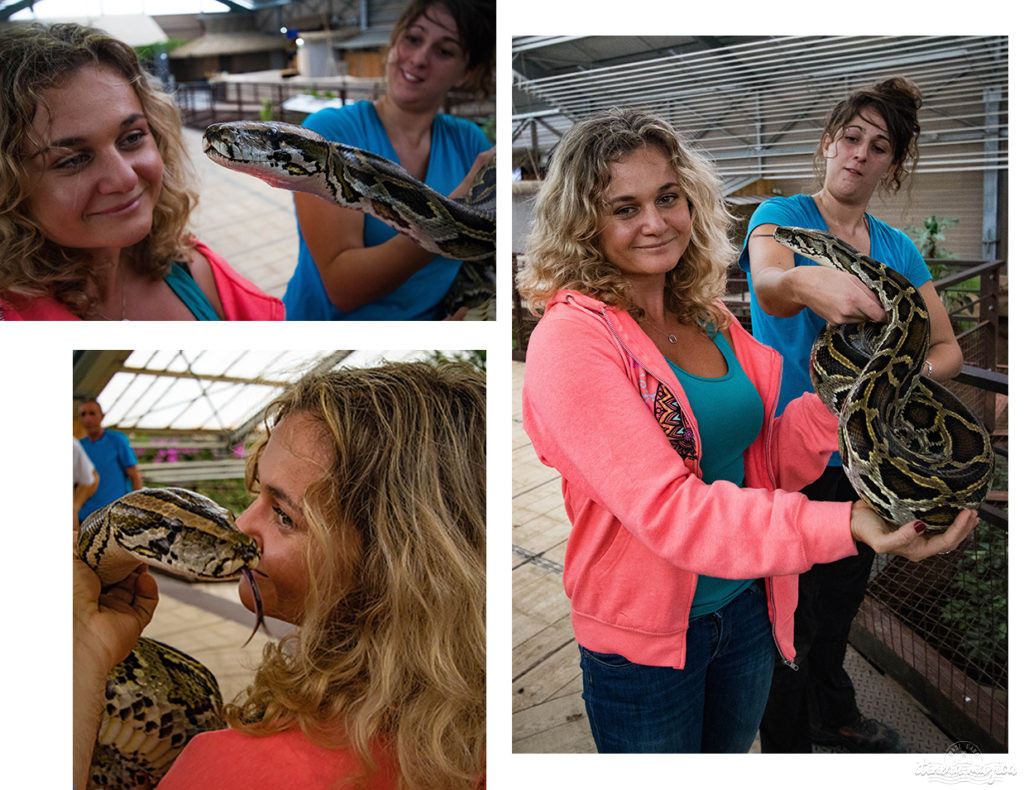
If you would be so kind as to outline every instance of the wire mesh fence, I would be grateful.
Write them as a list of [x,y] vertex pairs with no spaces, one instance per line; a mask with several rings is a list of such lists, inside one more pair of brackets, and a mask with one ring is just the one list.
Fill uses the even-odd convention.
[[[976,378],[948,383],[948,387],[989,427],[996,450],[996,469],[988,501],[981,508],[982,519],[970,539],[957,550],[915,564],[899,558],[877,557],[869,586],[850,641],[900,680],[929,708],[935,720],[952,736],[983,743],[988,750],[1007,749],[1008,630],[1007,473],[1006,375],[990,374],[983,383]],[[971,267],[972,276],[964,281],[962,273],[939,280],[935,285],[944,293],[946,281],[957,291],[946,300],[966,365],[986,371],[999,367],[996,283],[1004,262],[992,261]]]
[[[937,722],[954,737],[975,740],[988,736],[987,749],[1007,747],[1008,629],[1007,535],[1005,526],[982,520],[968,544],[948,554],[913,563],[897,558],[877,557],[864,603],[856,621],[863,629],[860,640],[854,631],[853,643],[897,677],[909,680],[910,689],[928,706]],[[889,653],[888,661],[879,658],[880,648]],[[894,669],[893,660],[906,664]]]

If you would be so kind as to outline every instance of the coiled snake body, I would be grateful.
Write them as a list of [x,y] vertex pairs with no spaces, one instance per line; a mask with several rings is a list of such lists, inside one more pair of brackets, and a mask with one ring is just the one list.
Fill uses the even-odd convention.
[[442,256],[464,261],[440,308],[446,316],[462,305],[473,307],[474,318],[493,318],[495,283],[495,165],[482,168],[466,197],[452,200],[413,178],[403,168],[383,157],[341,143],[331,142],[307,128],[283,123],[240,121],[209,125],[204,134],[204,152],[218,165],[255,176],[276,187],[310,193],[330,202],[371,215],[416,241],[421,247]]
[[[151,639],[141,638],[126,659],[111,670],[106,680],[105,703],[89,773],[89,787],[116,790],[154,786],[193,735],[206,730],[222,728],[220,692],[215,677],[199,662],[176,649]],[[103,588],[123,580],[142,563],[195,579],[206,580],[232,579],[246,573],[258,601],[258,590],[250,574],[260,557],[257,543],[236,527],[229,512],[200,494],[176,487],[135,490],[89,516],[81,527],[77,545],[77,555],[98,574]]]
[[977,508],[986,496],[995,463],[987,428],[947,389],[920,374],[929,345],[930,318],[922,296],[904,276],[829,234],[815,230],[781,227],[774,231],[774,239],[805,258],[855,275],[876,294],[888,314],[887,322],[824,326],[811,349],[812,382],[819,397],[839,419],[839,448],[845,471],[855,490],[890,524],[898,525],[921,519],[930,530],[943,530],[951,524],[960,510]]

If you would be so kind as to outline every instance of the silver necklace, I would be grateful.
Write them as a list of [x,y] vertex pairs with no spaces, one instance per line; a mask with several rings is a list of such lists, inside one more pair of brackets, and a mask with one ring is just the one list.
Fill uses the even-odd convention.
[[[653,325],[647,324],[659,334],[665,335],[665,336],[670,344],[677,344],[678,338],[676,334],[672,333],[666,333],[662,330],[658,330]],[[645,322],[649,321],[645,315],[644,320]]]

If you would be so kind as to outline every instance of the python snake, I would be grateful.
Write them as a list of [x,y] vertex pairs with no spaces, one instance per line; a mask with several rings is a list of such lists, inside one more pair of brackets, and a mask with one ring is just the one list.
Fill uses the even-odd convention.
[[386,158],[342,143],[330,142],[312,130],[286,123],[239,121],[213,124],[204,131],[204,153],[215,162],[227,168],[261,178],[272,186],[310,193],[328,201],[372,215],[433,253],[464,262],[441,304],[442,315],[449,315],[462,305],[470,306],[475,318],[493,319],[495,288],[495,168],[493,163],[479,171],[465,198],[450,199],[412,177],[403,168]]
[[962,509],[975,509],[985,500],[994,467],[994,456],[988,431],[961,401],[943,386],[921,375],[930,335],[928,311],[922,296],[904,276],[829,234],[815,230],[781,227],[774,230],[774,239],[796,253],[818,263],[855,275],[875,293],[889,316],[885,322],[824,326],[811,348],[812,382],[819,397],[839,420],[839,450],[846,473],[858,495],[871,505],[884,520],[895,526],[919,519],[933,532],[947,529]]
[[[116,790],[154,786],[194,734],[226,726],[220,716],[222,701],[216,678],[201,663],[166,644],[142,637],[125,660],[114,667],[106,678],[105,702],[89,772],[89,787]],[[80,528],[76,554],[98,574],[103,589],[123,580],[142,563],[196,580],[224,580],[246,575],[257,602],[258,624],[262,621],[262,609],[252,569],[261,558],[257,542],[237,528],[229,512],[203,495],[181,488],[144,488],[129,493],[89,516]]]

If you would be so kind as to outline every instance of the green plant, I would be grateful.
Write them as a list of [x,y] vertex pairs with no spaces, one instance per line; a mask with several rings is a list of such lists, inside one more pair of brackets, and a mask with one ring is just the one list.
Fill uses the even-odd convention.
[[232,512],[236,517],[241,513],[251,504],[253,497],[246,489],[244,479],[223,479],[207,481],[196,481],[189,483],[189,487],[209,497]]
[[481,126],[481,128],[490,141],[494,142],[496,139],[496,115],[492,114]]
[[274,114],[274,103],[269,99],[263,99],[261,103],[261,108],[259,112],[259,117],[260,121],[269,121],[273,120]]
[[[925,259],[934,280],[939,280],[956,270],[955,267],[937,261],[955,259],[955,255],[940,245],[946,238],[944,231],[960,221],[956,218],[939,217],[933,214],[923,221],[923,225],[906,229],[920,252]],[[970,305],[980,285],[980,280],[975,278],[942,291],[941,296],[948,312],[952,314],[957,313]],[[970,320],[954,322],[956,331],[965,331],[971,324]]]
[[160,55],[168,53],[187,42],[183,39],[173,38],[169,38],[165,41],[146,45],[133,47],[141,63],[151,63],[157,59]]
[[982,521],[975,530],[971,542],[964,550],[959,566],[951,579],[950,597],[940,612],[940,620],[951,632],[961,637],[960,654],[976,667],[984,671],[1005,666],[1008,653],[1008,594],[1006,537],[998,528]]
[[908,228],[907,232],[911,236],[924,258],[949,259],[955,257],[952,253],[938,245],[946,239],[944,232],[947,228],[959,222],[958,218],[948,218],[932,215],[923,221],[923,226]]

